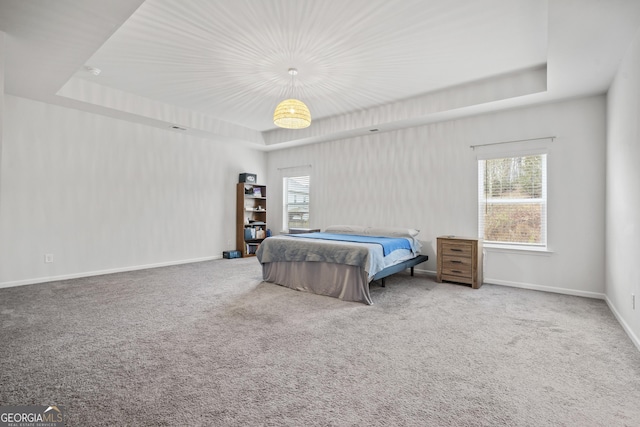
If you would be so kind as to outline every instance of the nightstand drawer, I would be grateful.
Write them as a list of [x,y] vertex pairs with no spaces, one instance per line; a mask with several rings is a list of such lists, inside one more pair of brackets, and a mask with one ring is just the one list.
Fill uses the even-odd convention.
[[471,257],[473,246],[467,243],[452,243],[446,242],[448,243],[442,243],[442,255],[446,255],[462,257]]
[[443,255],[442,274],[470,277],[472,273],[472,263],[470,257],[464,258],[466,257],[451,256]]
[[474,281],[472,277],[456,275],[450,274],[452,275],[442,274],[441,276],[441,280],[459,283],[467,284],[472,285],[473,288]]

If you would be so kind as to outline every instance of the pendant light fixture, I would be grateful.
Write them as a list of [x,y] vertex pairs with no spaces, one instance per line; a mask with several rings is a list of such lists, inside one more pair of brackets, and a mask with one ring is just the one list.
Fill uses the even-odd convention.
[[[275,110],[273,119],[276,126],[289,129],[300,129],[308,127],[311,122],[311,116],[308,107],[301,101],[292,97],[291,99],[287,99],[279,103]],[[291,76],[292,84],[292,95],[294,91],[293,79],[297,74],[298,72],[296,68],[289,68],[288,72]]]

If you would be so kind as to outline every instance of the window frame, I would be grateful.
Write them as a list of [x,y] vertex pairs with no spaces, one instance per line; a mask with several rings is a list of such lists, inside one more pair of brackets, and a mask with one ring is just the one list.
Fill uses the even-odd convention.
[[282,176],[282,194],[283,200],[282,209],[282,231],[287,232],[291,228],[289,218],[289,206],[291,205],[288,200],[289,190],[288,184],[290,179],[306,177],[308,186],[307,199],[306,203],[297,203],[298,206],[307,206],[307,212],[306,227],[300,226],[300,228],[310,228],[311,198],[310,192],[311,188],[310,184],[311,178],[309,171],[296,173],[290,173]]
[[485,150],[480,150],[477,156],[477,187],[478,195],[477,206],[478,236],[484,240],[484,209],[486,204],[485,193],[484,170],[482,162],[494,159],[511,158],[533,156],[543,156],[542,167],[542,194],[541,198],[531,199],[513,199],[509,201],[501,201],[493,203],[513,203],[514,200],[518,203],[542,203],[542,215],[540,232],[542,243],[507,242],[497,241],[484,241],[484,247],[491,249],[514,250],[521,252],[551,252],[549,246],[548,223],[549,202],[548,193],[548,188],[549,174],[548,169],[550,153],[548,148],[544,145],[537,144],[539,147],[531,147],[527,149],[495,149],[495,147]]

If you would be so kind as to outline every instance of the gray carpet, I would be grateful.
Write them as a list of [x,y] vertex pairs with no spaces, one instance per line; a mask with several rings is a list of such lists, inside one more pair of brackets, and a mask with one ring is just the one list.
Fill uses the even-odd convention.
[[435,283],[430,276],[401,274],[387,279],[385,289],[372,284],[373,307],[295,291],[262,282],[258,261],[254,258],[215,261],[11,288],[0,289],[0,405],[55,404],[65,406],[67,426],[590,426],[640,426],[640,355],[603,301],[489,285],[476,290],[460,285]]

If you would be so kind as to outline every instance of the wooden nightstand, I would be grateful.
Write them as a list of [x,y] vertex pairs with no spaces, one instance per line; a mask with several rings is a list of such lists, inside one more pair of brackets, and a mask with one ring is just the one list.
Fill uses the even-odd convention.
[[473,289],[479,289],[483,282],[483,246],[482,239],[453,236],[442,236],[437,238],[437,282],[448,281],[467,284],[470,284]]

